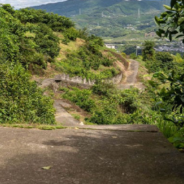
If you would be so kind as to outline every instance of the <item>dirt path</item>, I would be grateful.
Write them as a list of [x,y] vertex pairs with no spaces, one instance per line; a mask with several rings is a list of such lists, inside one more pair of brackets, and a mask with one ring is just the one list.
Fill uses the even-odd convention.
[[118,88],[121,89],[129,89],[131,87],[135,87],[139,89],[144,89],[144,85],[141,83],[137,82],[137,78],[139,67],[139,62],[135,60],[130,59],[131,63],[128,69],[125,73],[126,75],[126,77],[122,83],[118,85]]
[[129,75],[127,75],[125,83],[128,84],[126,83],[132,84],[136,83],[136,79],[138,72],[139,66],[139,62],[135,60],[130,60],[131,62],[130,66],[127,73]]
[[[67,104],[61,100],[58,100],[58,99],[54,101],[54,107],[56,110],[55,118],[57,123],[61,124],[68,127],[75,126],[73,127],[78,126],[80,126],[81,125],[79,121],[77,120],[65,110],[64,106],[68,105]],[[55,93],[56,93],[59,86],[55,83],[54,79],[44,79],[43,81],[39,80],[36,80],[38,84],[41,88],[45,88],[50,87],[54,92]],[[45,95],[47,95],[46,93]]]
[[72,116],[62,107],[62,102],[63,104],[62,100],[55,100],[54,105],[55,110],[56,108],[56,112],[55,117],[57,122],[60,123],[65,126],[79,126],[80,124],[80,122],[78,121]]
[[[139,66],[139,62],[135,60],[131,60],[130,59],[131,63],[127,71],[124,70],[124,65],[120,62],[118,61],[116,64],[125,72],[126,76],[125,80],[120,84],[118,86],[119,89],[129,89],[132,85],[132,87],[136,87],[139,89],[143,89],[144,86],[140,83],[137,83],[137,77]],[[78,121],[66,111],[62,104],[65,103],[61,100],[55,100],[54,105],[55,110],[56,108],[56,116],[55,114],[56,120],[59,124],[60,123],[65,126],[80,126],[80,122]],[[54,80],[55,79],[46,79],[42,81],[38,81],[39,84],[41,88],[51,87],[52,88],[54,92],[56,92],[58,87]]]

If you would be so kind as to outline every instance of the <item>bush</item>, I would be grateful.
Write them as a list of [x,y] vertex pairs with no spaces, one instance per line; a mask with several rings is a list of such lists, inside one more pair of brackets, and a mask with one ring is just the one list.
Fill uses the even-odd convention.
[[94,107],[95,109],[95,104],[93,100],[91,98],[90,100],[91,91],[89,90],[81,90],[77,88],[73,88],[73,91],[68,91],[62,96],[65,98],[71,101],[83,109],[88,112],[91,112]]
[[131,53],[130,56],[131,59],[137,59],[137,57],[135,53]]
[[65,39],[69,39],[70,40],[75,41],[78,36],[79,36],[79,32],[74,28],[73,27],[68,29],[64,32],[64,35]]
[[148,68],[149,72],[154,73],[154,72],[163,71],[166,73],[169,73],[170,70],[174,68],[173,58],[170,53],[166,52],[157,52],[155,56],[155,60],[147,60],[146,65],[144,65]]
[[[38,65],[45,69],[47,65],[47,63],[54,59],[59,53],[59,41],[58,37],[54,35],[53,30],[45,24],[40,22],[44,22],[36,15],[37,11],[33,11],[28,9],[13,11],[15,12],[9,11],[12,9],[8,6],[2,6],[0,9],[0,22],[1,26],[0,29],[0,39],[2,44],[3,52],[3,57],[7,60],[11,62],[18,62],[22,63],[25,68],[31,68],[28,66]],[[38,25],[34,25],[35,21]]]
[[0,64],[0,73],[1,77],[0,86],[0,123],[31,123],[50,124],[54,124],[55,122],[53,103],[48,97],[44,96],[42,91],[37,88],[36,82],[30,82],[30,77],[25,70],[20,64],[13,65],[10,63]]
[[151,41],[145,41],[143,45],[142,55],[143,57],[143,61],[152,60],[156,59],[155,58],[155,50],[154,49],[155,43]]
[[105,57],[102,59],[102,65],[108,67],[112,66],[113,64],[113,60]]
[[65,98],[73,102],[84,110],[85,110],[91,114],[92,115],[88,118],[86,120],[91,123],[100,124],[117,124],[132,123],[137,121],[143,120],[141,113],[139,111],[140,106],[139,93],[137,89],[126,90],[121,92],[117,91],[113,85],[99,81],[92,87],[92,91],[84,89],[85,90],[80,90],[76,88],[72,88],[71,90],[67,90],[63,96]]
[[115,88],[113,84],[109,83],[102,82],[101,79],[99,82],[98,80],[92,88],[93,93],[101,96],[106,96],[108,97],[112,95],[114,91],[114,87]]

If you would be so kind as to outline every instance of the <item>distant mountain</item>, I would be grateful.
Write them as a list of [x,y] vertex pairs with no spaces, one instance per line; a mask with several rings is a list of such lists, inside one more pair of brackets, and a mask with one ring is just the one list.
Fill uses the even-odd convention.
[[129,39],[143,39],[145,32],[153,31],[155,25],[153,20],[154,16],[160,14],[163,10],[163,4],[169,4],[170,0],[113,0],[68,0],[68,1],[50,4],[33,7],[31,8],[37,9],[41,9],[61,15],[67,16],[72,18],[78,28],[82,28],[87,27],[90,33],[100,36],[104,38],[116,40]]
[[159,10],[162,9],[162,4],[169,2],[166,0],[119,0],[70,0],[62,2],[54,3],[53,3],[37,6],[32,7],[32,8],[37,9],[41,9],[46,10],[46,11],[55,13],[69,17],[76,15],[83,14],[89,14],[97,10],[102,10],[110,8],[112,6],[119,7],[119,12],[126,14],[131,14],[132,11],[128,11],[139,7],[143,11],[147,11],[151,9],[155,9]]

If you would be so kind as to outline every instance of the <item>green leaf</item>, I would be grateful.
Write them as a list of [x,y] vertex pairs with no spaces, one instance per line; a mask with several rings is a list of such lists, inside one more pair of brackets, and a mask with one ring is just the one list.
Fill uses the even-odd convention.
[[179,32],[175,30],[170,32],[172,33],[170,34],[177,34]]
[[160,38],[162,35],[163,34],[159,31],[156,31],[156,33]]
[[163,5],[165,9],[166,8],[167,10],[171,10],[173,9],[169,6],[165,5]]
[[184,23],[184,17],[180,17],[178,20],[178,24],[180,25],[183,21]]
[[179,34],[181,35],[177,35],[176,38],[179,38],[184,36],[183,34]]
[[159,26],[160,26],[159,19],[156,15],[155,18],[156,19],[154,19],[156,24]]

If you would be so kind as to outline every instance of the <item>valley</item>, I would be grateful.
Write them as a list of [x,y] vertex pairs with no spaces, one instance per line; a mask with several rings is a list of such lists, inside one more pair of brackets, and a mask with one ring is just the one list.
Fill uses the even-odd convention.
[[[64,2],[49,4],[31,8],[15,9],[10,4],[0,4],[0,140],[0,183],[5,184],[62,184],[117,184],[124,183],[149,184],[153,183],[166,184],[183,184],[184,158],[184,109],[184,65],[183,46],[184,40],[183,1],[171,1],[171,7],[165,7],[171,11],[165,11],[162,6],[168,0],[158,1],[86,0],[69,0]],[[154,23],[154,15],[156,20],[157,28]]]
[[69,17],[76,23],[76,27],[80,29],[86,28],[90,34],[94,34],[98,36],[103,37],[106,43],[112,43],[126,41],[133,41],[142,42],[147,39],[155,40],[154,36],[146,39],[145,34],[157,30],[154,21],[154,16],[159,15],[163,10],[163,4],[168,4],[169,1],[127,1],[116,0],[118,1],[109,0],[103,4],[103,1],[93,1],[89,0],[85,2],[78,0],[76,1],[70,0],[65,2],[34,7],[32,8],[47,10],[45,11],[57,13],[60,15],[63,15]]

